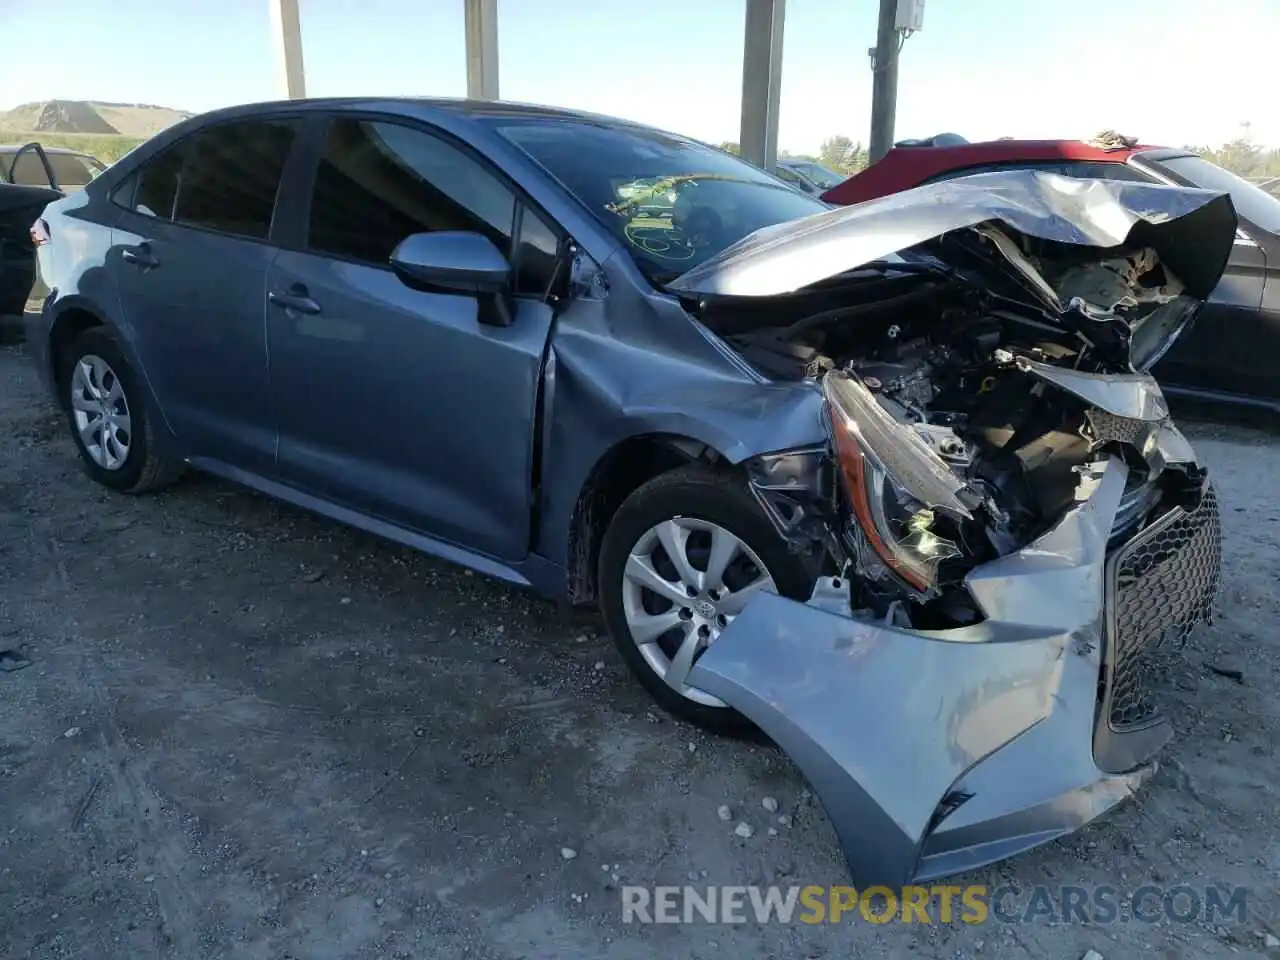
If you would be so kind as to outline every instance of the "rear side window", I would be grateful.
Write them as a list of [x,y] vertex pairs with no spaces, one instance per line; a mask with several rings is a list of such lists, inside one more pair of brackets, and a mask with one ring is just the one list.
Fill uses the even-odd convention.
[[264,239],[268,236],[281,177],[297,132],[297,125],[293,121],[255,120],[222,124],[194,134],[184,145],[184,155],[173,218],[175,222],[254,239]]
[[118,199],[129,208],[142,215],[166,220],[171,219],[178,186],[183,157],[180,145],[164,152],[147,163],[136,176],[137,186],[132,198],[127,184],[118,191]]
[[981,164],[946,171],[927,179],[923,183],[932,183],[971,175],[998,171],[1031,170],[1076,178],[1121,180],[1154,183],[1152,179],[1124,163],[1113,163],[1098,161],[1057,160],[1053,161],[1006,161]]
[[1071,177],[1105,179],[1136,182],[1153,183],[1157,181],[1127,164],[1089,161],[1076,161],[1063,164],[1062,169],[1054,171]]
[[55,153],[48,156],[49,161],[60,188],[69,193],[82,188],[101,173],[102,167],[89,158],[76,154],[61,154]]
[[[383,266],[399,242],[411,234],[440,231],[475,231],[488,236],[502,251],[510,253],[516,200],[514,192],[477,160],[436,136],[402,124],[341,118],[333,120],[316,175],[310,215],[308,246],[312,251]],[[546,249],[547,238],[530,237],[530,247]]]

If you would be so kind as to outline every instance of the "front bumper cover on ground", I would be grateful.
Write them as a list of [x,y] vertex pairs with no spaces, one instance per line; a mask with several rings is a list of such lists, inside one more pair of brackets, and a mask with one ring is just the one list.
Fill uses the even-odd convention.
[[[695,664],[688,681],[743,712],[788,753],[812,785],[836,830],[856,885],[900,884],[946,876],[987,864],[1072,832],[1130,795],[1155,768],[1150,758],[1169,736],[1168,721],[1160,718],[1116,732],[1099,704],[1109,700],[1106,683],[1117,658],[1114,609],[1114,563],[1109,564],[1108,543],[1129,471],[1119,459],[1109,460],[1090,495],[1036,543],[972,571],[967,583],[987,618],[976,626],[940,631],[914,631],[855,619],[829,610],[767,594],[754,599]],[[1175,616],[1202,618],[1216,588],[1217,542],[1204,540],[1204,568],[1211,573],[1195,603],[1173,610]],[[1209,495],[1207,532],[1216,537],[1216,508]],[[1162,570],[1180,570],[1177,550],[1166,553]],[[1165,586],[1186,590],[1173,575]],[[1151,621],[1146,632],[1172,626]]]

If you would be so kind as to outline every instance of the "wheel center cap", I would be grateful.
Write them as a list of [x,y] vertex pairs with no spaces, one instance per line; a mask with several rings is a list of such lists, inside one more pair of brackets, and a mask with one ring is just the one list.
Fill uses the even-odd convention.
[[716,609],[713,603],[707,600],[699,600],[694,603],[693,608],[696,614],[705,619],[710,619],[714,617],[716,613]]

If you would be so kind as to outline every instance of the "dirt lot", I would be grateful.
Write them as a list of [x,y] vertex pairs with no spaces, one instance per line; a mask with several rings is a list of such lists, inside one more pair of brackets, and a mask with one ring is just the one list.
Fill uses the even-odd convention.
[[[1092,947],[1109,960],[1151,949],[1163,958],[1264,954],[1280,918],[1280,814],[1276,786],[1280,718],[1276,580],[1280,577],[1280,449],[1271,433],[1197,425],[1188,430],[1218,478],[1226,515],[1227,584],[1217,625],[1195,637],[1177,682],[1179,737],[1149,790],[1082,834],[968,879],[989,884],[1244,884],[1251,889],[1245,923],[894,925],[623,926],[619,884],[842,884],[846,875],[829,826],[788,761],[770,746],[709,739],[659,715],[625,675],[591,615],[571,614],[504,586],[208,479],[193,478],[154,498],[110,496],[82,476],[70,440],[16,347],[0,355],[0,648],[21,646],[32,666],[0,675],[0,956],[100,958],[633,958],[974,957],[986,955],[1078,958]],[[1205,663],[1242,669],[1243,684],[1209,671]],[[789,826],[761,808],[764,796],[776,798]],[[756,827],[750,840],[733,835],[738,819]],[[719,820],[718,805],[733,806],[734,822]]]

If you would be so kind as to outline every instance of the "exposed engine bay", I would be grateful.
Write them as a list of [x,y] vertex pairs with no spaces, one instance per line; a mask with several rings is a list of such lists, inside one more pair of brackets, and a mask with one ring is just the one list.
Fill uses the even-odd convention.
[[[1087,496],[1089,476],[1096,462],[1116,454],[1129,466],[1129,482],[1112,537],[1118,543],[1152,518],[1160,504],[1196,495],[1201,479],[1194,466],[1149,462],[1143,451],[1151,431],[1173,429],[1155,383],[1133,365],[1153,363],[1194,314],[1176,279],[1164,270],[1152,250],[1142,250],[1081,264],[1035,259],[997,229],[951,239],[945,264],[931,250],[824,284],[820,289],[752,305],[704,303],[703,318],[760,371],[773,378],[819,381],[826,396],[832,442],[825,481],[814,466],[809,477],[780,482],[768,472],[798,469],[761,460],[752,479],[759,499],[793,545],[822,535],[855,590],[852,606],[920,629],[970,624],[980,617],[963,588],[963,577],[977,565],[1027,547]],[[1003,263],[1020,273],[1023,284],[975,283],[954,267],[976,251],[975,244],[999,249]],[[1116,383],[1132,389],[1130,400],[1116,406]]]
[[[785,542],[815,571],[808,598],[764,592],[746,606],[690,669],[689,683],[741,711],[784,748],[814,785],[838,833],[856,884],[916,882],[964,871],[1069,832],[1130,795],[1173,730],[1152,674],[1160,654],[1211,618],[1221,567],[1221,527],[1216,496],[1148,371],[1215,290],[1230,252],[1236,218],[1225,197],[1127,182],[1077,180],[1032,170],[958,177],[758,232],[666,285],[726,350],[754,369],[768,398],[806,395],[813,402],[803,441],[742,459],[750,491]],[[884,723],[906,704],[924,722]]]

